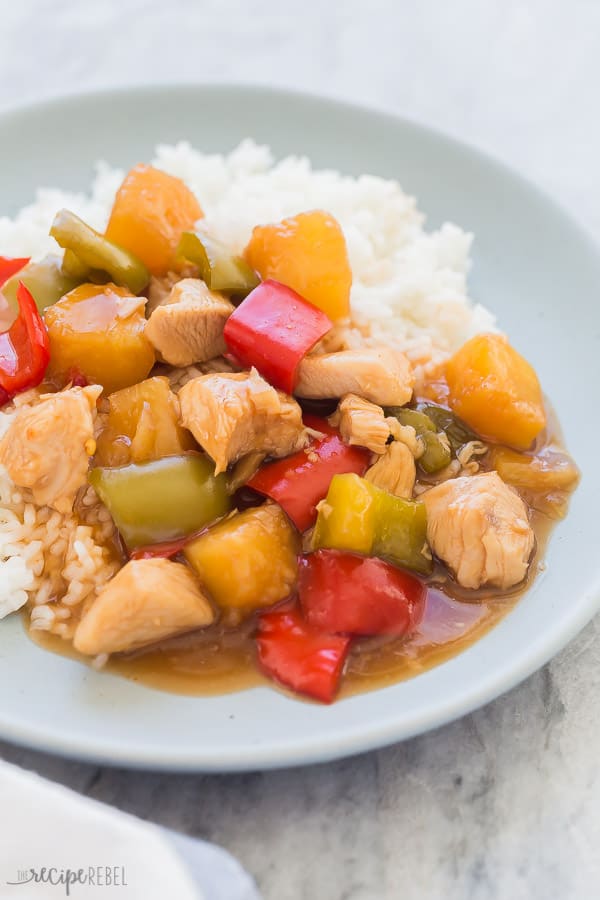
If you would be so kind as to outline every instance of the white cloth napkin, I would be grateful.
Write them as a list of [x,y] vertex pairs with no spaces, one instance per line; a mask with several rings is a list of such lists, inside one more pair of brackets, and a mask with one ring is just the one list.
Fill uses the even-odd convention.
[[220,848],[149,824],[0,760],[0,898],[10,900],[50,900],[68,897],[72,900],[119,897],[135,900],[261,900],[251,878],[232,856]]

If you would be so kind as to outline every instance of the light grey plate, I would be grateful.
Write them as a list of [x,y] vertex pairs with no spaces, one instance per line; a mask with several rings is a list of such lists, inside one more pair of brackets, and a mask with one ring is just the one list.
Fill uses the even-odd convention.
[[118,91],[65,99],[8,113],[0,116],[0,213],[12,213],[32,199],[37,185],[55,185],[67,189],[86,189],[98,157],[125,167],[150,157],[155,144],[185,138],[206,151],[227,151],[246,135],[271,144],[276,154],[305,153],[317,164],[353,174],[368,172],[399,179],[407,191],[417,195],[432,227],[450,219],[476,234],[471,294],[494,311],[516,345],[532,361],[559,414],[570,447],[584,474],[568,518],[555,529],[547,554],[547,570],[500,625],[464,653],[413,680],[324,707],[295,701],[265,687],[214,698],[191,698],[156,692],[40,650],[25,637],[18,617],[0,624],[0,737],[48,751],[131,766],[212,771],[245,770],[327,760],[391,743],[452,720],[506,691],[542,665],[583,627],[600,605],[600,559],[597,524],[600,505],[599,420],[592,398],[600,382],[600,258],[596,247],[554,203],[517,174],[471,148],[403,120],[322,99],[256,88],[187,86]]

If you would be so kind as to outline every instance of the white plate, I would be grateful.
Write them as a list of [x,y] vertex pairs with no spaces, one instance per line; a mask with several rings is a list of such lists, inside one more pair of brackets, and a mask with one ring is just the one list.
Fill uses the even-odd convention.
[[330,707],[298,702],[266,687],[218,697],[192,698],[157,692],[37,649],[27,638],[17,617],[0,624],[0,737],[40,749],[114,764],[181,770],[225,771],[264,768],[326,760],[382,746],[450,721],[506,691],[547,661],[583,627],[600,605],[600,575],[597,521],[600,508],[599,419],[593,396],[600,383],[600,258],[596,247],[553,202],[515,173],[473,149],[411,123],[374,112],[308,96],[257,89],[188,86],[119,91],[69,98],[7,113],[0,117],[0,213],[12,213],[31,200],[38,185],[56,185],[66,189],[86,189],[98,157],[126,167],[150,156],[155,144],[185,138],[206,151],[227,151],[246,135],[271,144],[277,154],[305,153],[317,164],[357,175],[366,171],[398,179],[428,213],[430,227],[449,219],[476,233],[471,293],[495,312],[516,346],[530,358],[558,412],[571,450],[584,473],[567,519],[555,529],[546,555],[547,569],[509,615],[484,638],[457,657],[412,680],[337,702]]

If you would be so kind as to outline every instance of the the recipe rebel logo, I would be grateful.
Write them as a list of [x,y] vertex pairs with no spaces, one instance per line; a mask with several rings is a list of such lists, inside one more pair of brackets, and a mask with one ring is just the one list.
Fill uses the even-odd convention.
[[87,866],[89,867],[75,869],[52,867],[17,869],[16,878],[6,881],[6,885],[15,886],[38,884],[46,886],[52,886],[62,890],[67,897],[74,896],[73,890],[74,886],[119,888],[128,886],[125,867],[119,866]]

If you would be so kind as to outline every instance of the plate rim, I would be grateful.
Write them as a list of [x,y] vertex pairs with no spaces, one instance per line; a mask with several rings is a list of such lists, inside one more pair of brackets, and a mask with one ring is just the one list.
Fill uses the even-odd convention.
[[[245,750],[242,756],[234,746],[217,755],[214,749],[204,754],[201,746],[192,751],[169,750],[165,752],[120,744],[113,739],[102,741],[80,737],[76,744],[67,744],[60,736],[34,724],[24,725],[6,719],[0,709],[0,738],[16,745],[69,758],[107,765],[146,770],[192,772],[233,772],[280,768],[331,761],[384,747],[441,727],[490,702],[518,685],[548,662],[580,632],[600,608],[600,575],[598,571],[595,582],[581,595],[575,610],[565,622],[563,617],[517,660],[494,670],[468,689],[413,716],[408,725],[391,714],[365,727],[361,723],[327,739],[311,736],[291,742],[285,740],[271,741],[268,746]],[[552,209],[596,258],[600,261],[600,245],[579,220],[574,213],[533,180],[493,153],[429,125],[378,106],[344,100],[327,94],[255,83],[178,81],[125,85],[64,93],[22,103],[4,105],[0,110],[0,124],[84,101],[108,100],[112,97],[132,100],[141,95],[166,97],[170,94],[227,94],[232,92],[256,98],[266,94],[316,105],[322,110],[333,107],[350,115],[367,115],[406,128],[431,140],[448,145],[507,176]]]

